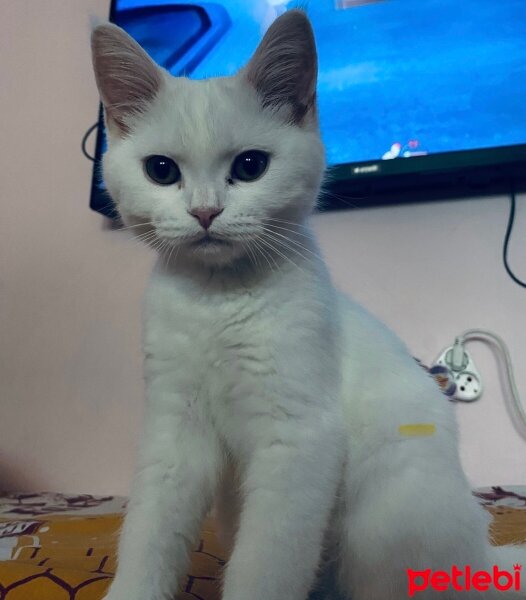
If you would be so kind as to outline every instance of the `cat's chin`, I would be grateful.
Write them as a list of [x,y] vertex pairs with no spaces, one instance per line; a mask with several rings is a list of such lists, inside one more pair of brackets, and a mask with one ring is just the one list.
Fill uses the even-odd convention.
[[210,236],[205,237],[186,243],[182,245],[178,254],[178,260],[184,260],[197,266],[210,267],[220,267],[225,268],[236,263],[244,254],[242,246],[238,243],[222,238]]
[[224,240],[207,237],[192,243],[188,245],[189,252],[197,261],[212,265],[225,265],[231,262],[237,253],[232,243]]
[[224,250],[224,249],[231,248],[233,244],[231,241],[220,238],[206,235],[190,243],[189,245],[194,251],[198,251],[202,252],[206,254],[216,254]]

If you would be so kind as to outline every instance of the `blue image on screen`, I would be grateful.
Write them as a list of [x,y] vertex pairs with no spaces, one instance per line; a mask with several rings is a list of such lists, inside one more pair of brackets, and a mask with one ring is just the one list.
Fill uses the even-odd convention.
[[[526,39],[524,32],[526,3],[522,0],[425,0],[313,0],[306,6],[315,31],[319,57],[318,97],[321,127],[329,164],[336,164],[520,144],[526,143]],[[232,75],[247,62],[271,21],[296,3],[279,0],[226,0],[214,3],[190,3],[161,0],[116,0],[114,20],[131,34],[156,61],[176,76],[185,75],[198,79],[213,76]]]

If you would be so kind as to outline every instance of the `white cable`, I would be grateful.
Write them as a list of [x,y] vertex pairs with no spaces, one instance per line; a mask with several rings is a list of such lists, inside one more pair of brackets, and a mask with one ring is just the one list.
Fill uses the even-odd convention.
[[503,339],[499,336],[489,331],[481,329],[470,329],[465,331],[456,339],[456,343],[462,344],[471,339],[484,337],[489,338],[498,346],[504,356],[509,386],[511,393],[514,408],[522,426],[518,431],[526,438],[526,412],[520,399],[515,380],[511,358],[509,351]]

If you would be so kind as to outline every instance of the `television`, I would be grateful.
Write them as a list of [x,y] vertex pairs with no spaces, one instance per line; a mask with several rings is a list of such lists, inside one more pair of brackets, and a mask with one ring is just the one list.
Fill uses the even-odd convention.
[[[514,185],[516,190],[526,188],[526,4],[524,0],[314,0],[303,2],[314,28],[319,57],[318,97],[320,125],[327,152],[327,182],[320,199],[320,209],[326,209],[502,192]],[[298,2],[283,0],[222,0],[215,2],[186,2],[170,0],[112,0],[109,19],[126,30],[161,65],[174,75],[200,78],[235,74],[248,60],[269,24],[278,16]],[[101,110],[99,120],[90,207],[110,217],[116,216],[100,174],[100,162],[105,144]]]

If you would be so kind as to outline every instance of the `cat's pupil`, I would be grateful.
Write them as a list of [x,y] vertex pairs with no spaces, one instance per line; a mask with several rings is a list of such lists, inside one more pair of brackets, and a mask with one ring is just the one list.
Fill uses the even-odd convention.
[[243,169],[247,174],[251,176],[255,176],[258,172],[260,168],[258,161],[251,156],[248,156],[243,159]]
[[181,176],[180,171],[176,163],[171,158],[161,155],[154,155],[149,157],[145,161],[145,169],[148,176],[152,181],[161,185],[170,185],[177,182]]
[[242,181],[252,181],[262,176],[266,169],[268,164],[268,155],[264,152],[256,150],[244,152],[236,157],[232,166],[231,177]]

